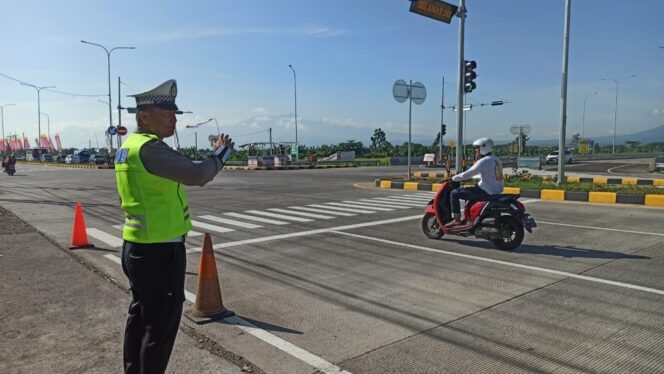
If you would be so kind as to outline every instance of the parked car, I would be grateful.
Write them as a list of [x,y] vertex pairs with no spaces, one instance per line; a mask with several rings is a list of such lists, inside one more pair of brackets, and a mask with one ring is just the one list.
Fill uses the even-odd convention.
[[65,158],[64,162],[67,164],[69,164],[73,163],[73,161],[74,155],[70,154],[68,155],[66,155]]
[[77,164],[81,164],[88,163],[90,158],[91,154],[86,152],[80,152],[76,154],[75,154],[72,159],[72,163]]
[[61,163],[65,163],[67,155],[60,153],[55,156],[55,162]]
[[[550,163],[558,163],[559,151],[554,151],[546,156],[545,160],[547,164]],[[573,162],[572,155],[570,151],[565,151],[565,157],[564,155],[565,161],[564,159],[565,163],[571,163]]]
[[54,155],[52,154],[46,153],[41,155],[40,160],[42,162],[53,162],[54,160]]
[[106,155],[98,154],[91,154],[89,158],[89,163],[92,164],[104,164],[106,161]]

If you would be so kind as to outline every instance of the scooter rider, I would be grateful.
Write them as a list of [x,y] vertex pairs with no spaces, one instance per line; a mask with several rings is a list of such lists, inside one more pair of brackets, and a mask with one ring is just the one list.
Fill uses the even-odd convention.
[[494,143],[489,137],[484,137],[476,140],[473,143],[476,161],[470,169],[453,177],[452,181],[458,182],[470,179],[479,179],[478,185],[467,188],[460,188],[454,189],[451,193],[451,207],[453,220],[444,226],[448,227],[456,226],[462,224],[461,217],[460,199],[469,200],[477,200],[489,195],[500,194],[504,187],[502,166],[502,162],[492,154]]

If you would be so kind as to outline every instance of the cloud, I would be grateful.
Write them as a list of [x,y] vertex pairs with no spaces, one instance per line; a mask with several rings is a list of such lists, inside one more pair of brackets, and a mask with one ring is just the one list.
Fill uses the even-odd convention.
[[664,117],[664,108],[657,108],[652,110],[652,115],[655,117]]
[[266,109],[263,107],[258,107],[253,110],[253,113],[258,114],[262,114],[266,113]]
[[143,42],[154,43],[172,42],[182,40],[215,37],[220,37],[242,35],[276,34],[285,35],[320,37],[334,37],[348,34],[348,30],[327,27],[315,26],[300,26],[300,27],[280,29],[278,28],[219,28],[197,29],[184,29],[169,33],[163,33],[147,35],[142,40]]

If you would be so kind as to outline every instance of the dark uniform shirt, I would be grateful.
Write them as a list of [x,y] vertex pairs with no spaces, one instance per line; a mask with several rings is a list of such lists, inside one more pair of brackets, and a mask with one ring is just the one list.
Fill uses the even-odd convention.
[[[154,139],[148,142],[140,148],[140,157],[142,162],[148,172],[186,185],[190,185],[203,186],[209,182],[222,170],[223,166],[222,162],[216,157],[211,157],[199,163],[194,162],[185,156],[173,149],[161,140]],[[140,128],[137,132],[143,132]]]

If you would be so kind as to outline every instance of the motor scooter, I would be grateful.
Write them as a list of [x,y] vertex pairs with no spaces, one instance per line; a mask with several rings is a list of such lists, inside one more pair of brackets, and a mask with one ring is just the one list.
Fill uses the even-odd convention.
[[6,164],[5,166],[5,170],[4,170],[8,175],[12,176],[14,175],[16,171],[15,166],[14,164]]
[[467,201],[464,210],[464,220],[460,225],[449,227],[444,226],[452,220],[451,209],[451,191],[460,186],[460,182],[447,181],[442,183],[434,197],[425,208],[425,213],[421,223],[424,234],[431,239],[440,239],[446,234],[462,236],[467,237],[473,235],[478,238],[485,239],[493,242],[498,249],[508,251],[516,249],[522,242],[524,238],[524,229],[531,233],[533,228],[538,226],[535,221],[525,210],[525,206],[517,200],[521,196],[517,194],[507,194],[489,195],[475,201]]

